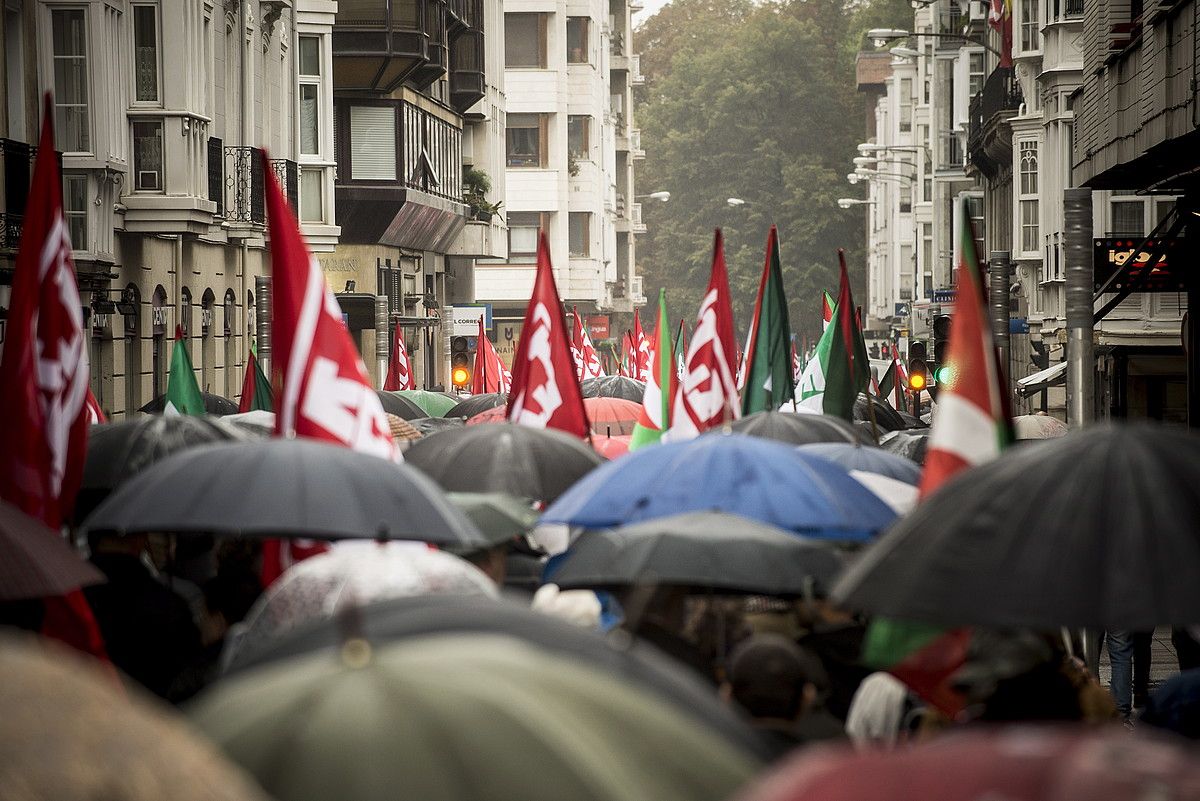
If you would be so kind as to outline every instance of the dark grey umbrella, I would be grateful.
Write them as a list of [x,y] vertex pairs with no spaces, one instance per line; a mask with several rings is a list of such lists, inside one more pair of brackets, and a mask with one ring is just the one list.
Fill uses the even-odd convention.
[[429,479],[410,467],[316,441],[275,439],[203,446],[170,457],[124,483],[84,521],[84,530],[123,533],[204,533],[251,537],[288,537],[325,539],[385,537],[390,539],[417,540],[454,547],[486,546],[481,534]]
[[220,424],[215,419],[183,415],[137,416],[121,422],[93,425],[89,431],[87,453],[75,513],[76,519],[81,520],[119,485],[148,466],[184,450],[202,445],[247,438],[231,426]]
[[846,572],[835,588],[835,598],[849,607],[892,617],[939,624],[1055,629],[1061,626],[1148,630],[1158,625],[1200,624],[1200,439],[1177,428],[1142,426],[1099,426],[1010,451],[997,460],[970,470],[946,484],[870,548]]
[[376,390],[376,394],[379,398],[385,412],[395,415],[406,420],[410,420],[427,416],[427,412],[411,400],[406,397],[390,391]]
[[[238,404],[228,398],[207,392],[201,392],[204,404],[205,412],[212,415],[220,416],[238,413]],[[161,414],[165,411],[166,399],[165,394],[154,399],[142,407],[139,411],[152,414]]]
[[611,589],[636,585],[667,585],[765,595],[803,595],[819,589],[826,592],[841,567],[841,560],[829,547],[766,524],[734,515],[717,512],[689,512],[612,529],[585,532],[576,539],[562,561],[547,579],[565,589]]
[[643,400],[645,389],[645,383],[636,379],[622,376],[605,376],[601,377],[584,379],[581,383],[581,390],[584,398],[595,397],[612,397],[634,401],[639,403]]
[[836,463],[848,471],[855,470],[878,474],[915,486],[920,482],[921,468],[910,460],[875,447],[865,447],[857,444],[835,443],[816,443],[807,445],[799,446],[801,452],[821,457]]
[[449,418],[470,418],[480,413],[500,406],[504,406],[507,402],[507,394],[499,393],[486,393],[472,396],[464,399],[442,416]]
[[908,459],[920,465],[924,464],[930,429],[914,429],[908,430],[885,432],[881,435],[879,444],[882,449],[888,452]]
[[59,534],[7,502],[0,501],[0,601],[20,600],[62,595],[79,587],[100,583],[106,580],[101,572],[84,560],[67,545]]
[[855,421],[871,422],[871,409],[874,413],[874,423],[880,432],[900,430],[907,428],[907,424],[897,411],[881,398],[871,395],[860,393],[854,402],[853,415]]
[[465,424],[463,418],[423,417],[407,421],[421,433],[425,436],[450,429],[461,428]]
[[905,429],[925,429],[929,428],[929,423],[912,415],[904,410],[897,410],[896,413],[905,422]]
[[580,439],[561,432],[505,423],[485,423],[447,431],[415,443],[405,453],[406,462],[432,478],[449,492],[502,492],[547,503],[556,499],[577,480],[601,463],[600,457]]
[[730,427],[734,432],[796,445],[824,442],[842,442],[849,443],[870,442],[862,437],[849,423],[839,418],[827,415],[770,411],[765,411],[752,414],[733,422]]

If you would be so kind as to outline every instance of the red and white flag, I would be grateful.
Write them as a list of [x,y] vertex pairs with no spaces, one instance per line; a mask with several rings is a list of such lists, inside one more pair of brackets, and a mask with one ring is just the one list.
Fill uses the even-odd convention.
[[572,309],[574,318],[572,344],[573,353],[578,359],[577,364],[579,368],[577,375],[581,381],[585,379],[601,377],[605,375],[599,356],[592,343],[586,327],[576,309]]
[[797,350],[796,344],[793,340],[790,345],[791,351],[791,360],[793,372],[793,381],[798,384],[803,371],[803,365]]
[[908,384],[908,378],[906,370],[897,345],[894,343],[891,344],[891,354],[895,367],[896,379],[894,383],[895,405],[897,409],[907,411],[904,400],[903,393]]
[[741,412],[735,383],[736,353],[733,319],[721,231],[717,228],[715,235],[710,281],[701,305],[685,360],[685,367],[675,394],[670,431],[666,437],[672,441],[690,439],[705,431],[738,418]]
[[[82,312],[70,242],[62,208],[62,183],[55,151],[51,98],[46,94],[40,138],[15,266],[7,316],[6,339],[0,366],[0,419],[5,420],[5,432],[0,438],[0,497],[57,531],[72,512],[84,465],[89,419],[89,367]],[[99,628],[82,592],[77,590],[65,596],[46,599],[42,633],[105,660],[106,654]]]
[[586,439],[589,435],[589,424],[570,352],[570,338],[554,279],[545,232],[539,232],[537,273],[533,293],[527,308],[521,337],[513,363],[513,379],[508,401],[507,418],[514,423],[539,428],[555,428]]
[[650,346],[649,341],[641,325],[639,310],[635,310],[635,316],[633,332],[633,377],[641,381],[648,381],[650,372]]
[[85,407],[89,424],[98,424],[108,422],[106,417],[99,403],[92,392],[89,387],[86,397],[85,403]]
[[938,387],[937,405],[920,486],[920,498],[926,497],[959,471],[994,459],[1013,439],[1004,384],[984,303],[984,285],[969,218],[964,215],[960,246],[960,261],[946,363],[948,379]]
[[512,384],[512,375],[503,363],[485,332],[483,317],[479,321],[479,329],[477,335],[477,344],[473,369],[471,390],[472,394],[494,393],[508,393]]
[[396,326],[388,371],[383,387],[385,391],[411,390],[416,388],[413,374],[403,338],[403,332],[401,326]]
[[[276,436],[312,438],[394,461],[401,461],[379,398],[368,380],[366,370],[343,322],[341,310],[299,231],[297,221],[282,194],[265,150],[262,157],[270,238],[272,285],[272,369],[277,385]],[[266,586],[294,562],[325,550],[321,542],[289,540],[264,542],[262,579]]]

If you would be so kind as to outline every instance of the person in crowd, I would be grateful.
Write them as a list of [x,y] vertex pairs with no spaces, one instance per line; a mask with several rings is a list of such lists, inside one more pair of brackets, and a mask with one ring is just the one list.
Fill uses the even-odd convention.
[[1171,637],[1172,643],[1176,651],[1178,666],[1180,671],[1187,671],[1200,668],[1200,629],[1193,627],[1173,627]]
[[1200,668],[1194,668],[1178,674],[1166,680],[1150,698],[1139,722],[1143,724],[1168,731],[1195,740],[1200,740]]
[[799,623],[805,633],[799,637],[798,644],[815,654],[821,661],[829,678],[830,688],[826,705],[829,712],[840,720],[847,720],[852,699],[861,683],[872,671],[860,662],[866,628],[860,619],[836,606],[826,599],[815,598],[796,603]]
[[511,547],[509,543],[505,542],[498,545],[483,548],[462,554],[463,558],[472,564],[491,579],[499,587],[503,587],[506,581],[508,562],[508,557]]
[[777,750],[779,756],[804,743],[842,738],[841,723],[824,709],[823,702],[828,689],[828,679],[818,658],[798,646],[789,638],[776,634],[755,634],[745,639],[733,650],[728,663],[727,678],[721,689],[722,698],[740,706],[752,719],[753,724]]
[[876,672],[868,675],[857,688],[850,703],[845,726],[847,736],[858,750],[868,750],[874,748],[889,750],[895,747],[905,733],[906,720],[918,705],[914,697],[903,683],[890,674],[883,672]]
[[107,577],[107,582],[85,588],[84,592],[96,618],[110,658],[116,667],[157,695],[171,701],[179,700],[175,690],[176,681],[201,657],[201,637],[188,605],[183,598],[162,584],[144,559],[148,535],[96,535],[89,538],[92,563]]

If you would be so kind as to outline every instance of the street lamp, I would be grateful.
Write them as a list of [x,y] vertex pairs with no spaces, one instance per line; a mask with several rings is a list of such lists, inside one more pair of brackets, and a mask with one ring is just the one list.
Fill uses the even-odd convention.
[[668,202],[671,197],[671,193],[668,191],[658,191],[635,196],[635,200],[640,199],[647,198],[664,202]]
[[876,204],[877,201],[853,198],[841,198],[836,201],[838,206],[843,209],[848,209],[853,206],[866,205],[868,206]]
[[954,39],[973,45],[981,47],[999,57],[1001,56],[1000,52],[982,41],[963,34],[949,33],[919,32],[886,28],[869,29],[866,36],[873,41],[876,47],[881,47],[891,41],[899,39],[915,37],[945,38]]
[[747,201],[743,199],[735,197],[731,197],[726,200],[728,206],[734,207],[738,207],[746,205]]
[[919,57],[923,54],[912,48],[900,46],[896,46],[889,49],[889,52],[893,57],[906,59]]
[[871,143],[859,143],[857,147],[858,152],[866,154],[891,151],[902,152],[922,152],[925,148],[918,146],[908,146],[886,145]]

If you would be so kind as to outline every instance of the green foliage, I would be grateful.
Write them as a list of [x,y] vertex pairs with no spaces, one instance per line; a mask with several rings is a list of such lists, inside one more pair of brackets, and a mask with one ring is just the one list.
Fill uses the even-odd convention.
[[[736,324],[741,338],[750,322],[769,226],[777,223],[792,330],[815,341],[821,330],[820,290],[837,288],[837,248],[845,247],[858,297],[864,298],[863,215],[861,208],[841,210],[835,200],[850,193],[846,178],[857,143],[865,138],[865,97],[856,93],[854,59],[868,27],[903,25],[912,10],[901,0],[790,0],[763,4],[740,0],[674,0],[637,30],[647,84],[638,94],[637,117],[648,157],[638,176],[639,192],[671,190],[671,202],[643,206],[649,232],[638,239],[638,259],[648,297],[660,286],[667,286],[669,309],[690,326],[708,278],[713,227],[724,230]],[[731,207],[725,202],[730,196],[745,199],[745,205]]]

